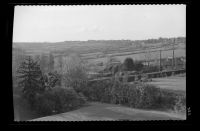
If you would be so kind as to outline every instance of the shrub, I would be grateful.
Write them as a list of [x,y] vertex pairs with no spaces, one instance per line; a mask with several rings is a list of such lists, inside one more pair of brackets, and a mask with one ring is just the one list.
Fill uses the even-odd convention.
[[185,95],[181,96],[177,96],[177,97],[174,107],[174,111],[177,112],[186,112],[186,102]]
[[143,61],[134,61],[134,70],[139,71],[143,70],[144,66],[142,62]]
[[173,109],[180,110],[184,110],[184,104],[185,98],[183,95],[173,91],[169,90],[161,89],[153,85],[141,83],[137,84],[132,84],[122,83],[116,80],[109,80],[105,81],[97,81],[89,83],[87,87],[83,92],[83,94],[87,97],[89,101],[96,101],[110,103],[116,104],[120,104],[131,107],[135,108],[152,109],[170,109],[175,110]]
[[141,88],[140,91],[140,99],[137,106],[139,108],[155,108],[159,106],[160,104],[161,93],[160,89],[156,87],[153,85],[146,84],[139,87]]
[[54,89],[45,92],[45,93],[38,95],[36,100],[37,100],[35,104],[35,109],[39,114],[44,115],[49,115],[57,113],[60,113],[72,110],[84,104],[85,102],[85,101],[82,96],[79,96],[73,89],[59,88],[52,88]]
[[53,92],[48,91],[46,92],[45,93],[41,95],[41,94],[36,97],[36,100],[34,106],[34,110],[36,110],[36,112],[40,115],[50,115],[54,113],[56,102],[54,99],[54,97],[52,93]]
[[86,88],[85,87],[82,93],[85,94],[83,95],[87,97],[89,101],[98,101],[103,102],[110,103],[112,95],[111,97],[111,91],[113,84],[110,80],[107,80],[103,81],[99,81],[89,82]]

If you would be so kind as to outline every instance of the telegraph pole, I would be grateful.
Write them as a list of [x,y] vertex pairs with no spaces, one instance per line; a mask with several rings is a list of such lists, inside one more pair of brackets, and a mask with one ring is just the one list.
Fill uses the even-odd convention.
[[159,67],[161,73],[161,49],[160,51],[160,69]]
[[173,55],[172,68],[174,69],[175,64],[174,53],[174,47],[175,43],[175,39],[174,37],[173,48]]

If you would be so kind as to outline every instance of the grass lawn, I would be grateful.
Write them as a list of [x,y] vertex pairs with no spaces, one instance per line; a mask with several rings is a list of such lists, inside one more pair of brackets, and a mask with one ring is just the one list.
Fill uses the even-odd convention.
[[185,117],[187,116],[174,113],[165,112],[157,111],[151,111],[136,109],[119,105],[102,103],[96,102],[92,102],[89,106],[81,108],[80,109],[68,112],[50,116],[49,116],[31,120],[34,121],[84,121],[103,120],[183,120],[187,118]]
[[156,85],[161,88],[167,89],[178,90],[182,91],[186,91],[186,77],[182,76],[184,77],[176,76],[170,76],[172,77],[160,78],[153,78],[151,83],[150,81],[149,84],[153,84]]

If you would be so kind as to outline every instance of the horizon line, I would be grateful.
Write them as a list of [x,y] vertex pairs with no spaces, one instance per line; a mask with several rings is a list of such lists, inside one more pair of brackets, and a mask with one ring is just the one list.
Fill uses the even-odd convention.
[[57,41],[52,41],[54,42],[50,41],[13,41],[13,43],[55,43],[64,42],[77,41],[78,43],[78,41],[82,42],[83,40],[83,42],[90,41],[121,41],[119,40],[124,41],[139,41],[146,40],[157,39],[161,39],[159,38],[164,39],[170,39],[183,37],[184,38],[185,37],[186,39],[186,36],[178,36],[176,37],[161,37],[153,38],[139,39],[134,40],[130,39],[95,39],[81,40],[71,40]]

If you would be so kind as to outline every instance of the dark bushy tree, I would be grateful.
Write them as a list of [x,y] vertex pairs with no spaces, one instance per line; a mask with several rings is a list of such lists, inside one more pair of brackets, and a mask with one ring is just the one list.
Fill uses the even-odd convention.
[[56,85],[61,86],[61,75],[59,74],[55,71],[56,72],[49,72],[48,74],[44,74],[43,77],[45,85],[46,90],[47,89],[51,89],[55,87]]
[[134,69],[134,63],[133,59],[128,57],[128,58],[125,59],[123,65],[123,70],[126,71],[133,71]]
[[131,58],[126,58],[122,66],[122,70],[125,71],[134,71],[132,70],[137,71],[141,71],[144,67],[144,66],[141,61],[133,61],[133,59]]
[[28,56],[21,64],[18,70],[17,71],[20,75],[16,76],[20,79],[20,82],[18,83],[21,88],[22,86],[22,91],[23,95],[30,103],[32,105],[34,101],[34,99],[37,93],[40,93],[44,91],[45,90],[44,85],[44,81],[42,76],[42,72],[41,72],[39,64],[37,62],[33,61],[32,57]]

